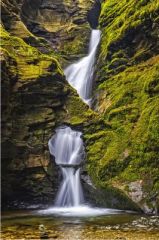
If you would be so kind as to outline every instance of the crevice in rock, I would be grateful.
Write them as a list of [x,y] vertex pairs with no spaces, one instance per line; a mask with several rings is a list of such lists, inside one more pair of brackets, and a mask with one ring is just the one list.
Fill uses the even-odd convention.
[[88,21],[92,29],[96,29],[98,26],[98,22],[101,10],[101,0],[95,0],[95,2],[92,8],[88,11],[87,18]]

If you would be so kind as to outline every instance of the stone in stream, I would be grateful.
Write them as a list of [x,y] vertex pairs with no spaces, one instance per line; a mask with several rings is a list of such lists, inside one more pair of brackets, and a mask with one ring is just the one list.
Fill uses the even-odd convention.
[[41,224],[39,225],[40,235],[40,239],[49,239],[49,237],[45,227],[43,224]]

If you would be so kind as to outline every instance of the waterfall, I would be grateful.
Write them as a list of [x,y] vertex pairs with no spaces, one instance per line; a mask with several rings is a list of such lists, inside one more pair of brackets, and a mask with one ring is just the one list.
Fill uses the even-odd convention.
[[83,193],[80,180],[80,169],[76,169],[72,167],[63,167],[61,168],[63,179],[63,181],[61,185],[55,201],[55,206],[65,207],[76,206],[76,207],[81,205],[84,202]]
[[[82,188],[80,180],[80,165],[84,158],[85,153],[83,143],[81,136],[81,132],[74,131],[69,127],[62,127],[57,129],[55,135],[50,139],[48,144],[51,155],[55,156],[55,160],[56,164],[60,166],[61,171],[63,179],[56,198],[55,206],[63,207],[80,206],[84,201]],[[92,84],[93,77],[94,71],[95,57],[97,49],[100,39],[100,30],[92,30],[91,35],[89,46],[88,55],[76,63],[72,64],[65,69],[66,78],[72,87],[76,89],[79,95],[83,100],[86,103],[90,106],[91,102]]]
[[[67,212],[71,207],[78,212],[83,211],[92,212],[91,208],[84,206],[82,207],[84,200],[82,188],[80,180],[80,166],[84,158],[85,154],[83,142],[81,137],[83,133],[73,130],[69,127],[65,126],[57,129],[55,134],[48,142],[50,154],[54,156],[56,164],[60,166],[61,171],[63,179],[56,198],[55,203],[56,208],[53,209],[54,212],[59,211],[59,207],[65,211],[63,212]],[[95,59],[97,48],[100,41],[100,30],[92,30],[91,35],[89,46],[88,55],[77,62],[67,67],[64,72],[67,80],[70,84],[70,85],[76,89],[79,95],[83,100],[86,103],[90,106],[91,104],[91,97],[93,80]],[[94,210],[94,214],[101,214],[101,210]]]
[[93,78],[94,70],[95,58],[98,45],[100,41],[100,37],[101,33],[100,30],[92,30],[91,35],[89,46],[89,48],[88,55],[80,60],[76,63],[72,64],[65,69],[64,72],[67,80],[71,86],[77,90],[77,92],[79,95],[83,100],[86,103],[90,106],[91,104],[91,98],[92,90]]
[[83,142],[81,138],[81,133],[82,132],[74,131],[69,127],[61,127],[56,130],[56,134],[49,140],[49,149],[51,154],[55,156],[55,161],[57,165],[60,165],[60,167],[62,174],[63,179],[56,198],[55,205],[61,207],[78,206],[82,204],[84,200],[82,188],[80,180],[80,164],[84,158],[85,153],[84,150]]
[[[49,147],[50,154],[54,156],[56,164],[60,167],[63,179],[59,188],[55,202],[55,207],[44,210],[39,211],[40,213],[45,214],[51,214],[67,216],[96,216],[110,214],[114,214],[120,211],[106,208],[92,208],[87,205],[83,205],[84,201],[83,192],[80,180],[80,168],[81,164],[85,157],[85,152],[83,142],[81,137],[82,133],[81,132],[72,130],[70,127],[65,126],[57,128],[55,133],[48,143]],[[90,106],[91,104],[91,100],[92,86],[94,70],[95,57],[97,49],[100,39],[100,30],[92,30],[89,47],[88,55],[76,63],[72,64],[65,69],[65,74],[67,79],[71,86],[75,88],[82,99],[86,103]]]

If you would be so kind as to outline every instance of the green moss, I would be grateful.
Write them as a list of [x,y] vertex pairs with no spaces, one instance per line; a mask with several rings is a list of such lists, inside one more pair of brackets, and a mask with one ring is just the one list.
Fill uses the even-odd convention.
[[85,52],[87,45],[89,37],[90,32],[90,28],[89,28],[88,24],[85,24],[85,28],[84,26],[80,27],[77,28],[77,26],[72,28],[71,30],[67,29],[67,33],[69,37],[70,40],[65,41],[60,48],[60,52],[65,55],[71,55],[75,56],[80,54],[85,53]]
[[110,45],[111,45],[115,42],[119,41],[125,35],[126,35],[129,30],[135,29],[146,21],[147,19],[152,18],[156,19],[156,13],[159,8],[159,4],[157,0],[144,2],[143,4],[143,1],[136,2],[135,0],[124,0],[120,1],[115,0],[111,1],[105,1],[102,5],[102,9],[100,19],[100,25],[104,28],[103,31],[102,49],[102,54],[105,55]]
[[88,106],[78,97],[73,89],[70,90],[73,92],[74,92],[74,94],[70,94],[67,99],[66,106],[68,113],[70,124],[75,125],[83,124],[90,120],[96,115],[92,110],[88,108]]
[[112,69],[112,68],[121,66],[122,65],[126,65],[128,61],[126,58],[119,57],[117,58],[118,57],[114,58],[113,59],[110,64],[108,68],[108,69]]
[[7,51],[10,56],[16,61],[17,65],[17,70],[20,77],[22,81],[36,78],[35,79],[43,75],[49,74],[49,67],[53,67],[52,68],[56,73],[63,74],[59,64],[56,59],[44,54],[40,52],[35,48],[27,44],[20,38],[13,36],[11,36],[1,25],[1,47]]
[[[151,173],[149,177],[153,179],[157,178],[158,171],[157,168],[159,156],[158,155],[159,135],[159,104],[158,106],[159,99],[157,89],[158,84],[159,86],[159,77],[158,70],[159,69],[158,56],[152,58],[146,62],[132,67],[127,67],[125,71],[112,76],[99,86],[99,90],[106,91],[106,97],[102,102],[102,107],[106,106],[103,116],[106,123],[109,123],[109,129],[106,125],[102,131],[98,131],[91,135],[91,133],[85,135],[87,140],[88,162],[88,170],[97,184],[102,184],[110,179],[114,181],[133,181],[142,178],[143,174],[149,172]],[[106,102],[110,101],[109,107],[108,108]]]

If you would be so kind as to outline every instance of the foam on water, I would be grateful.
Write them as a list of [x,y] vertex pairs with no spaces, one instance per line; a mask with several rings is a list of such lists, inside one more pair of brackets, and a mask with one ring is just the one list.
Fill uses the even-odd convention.
[[92,217],[108,215],[115,214],[119,214],[123,211],[120,210],[107,208],[93,208],[86,205],[80,205],[82,206],[74,207],[57,207],[49,208],[45,210],[42,210],[38,211],[39,214],[48,215],[64,216],[69,217]]

